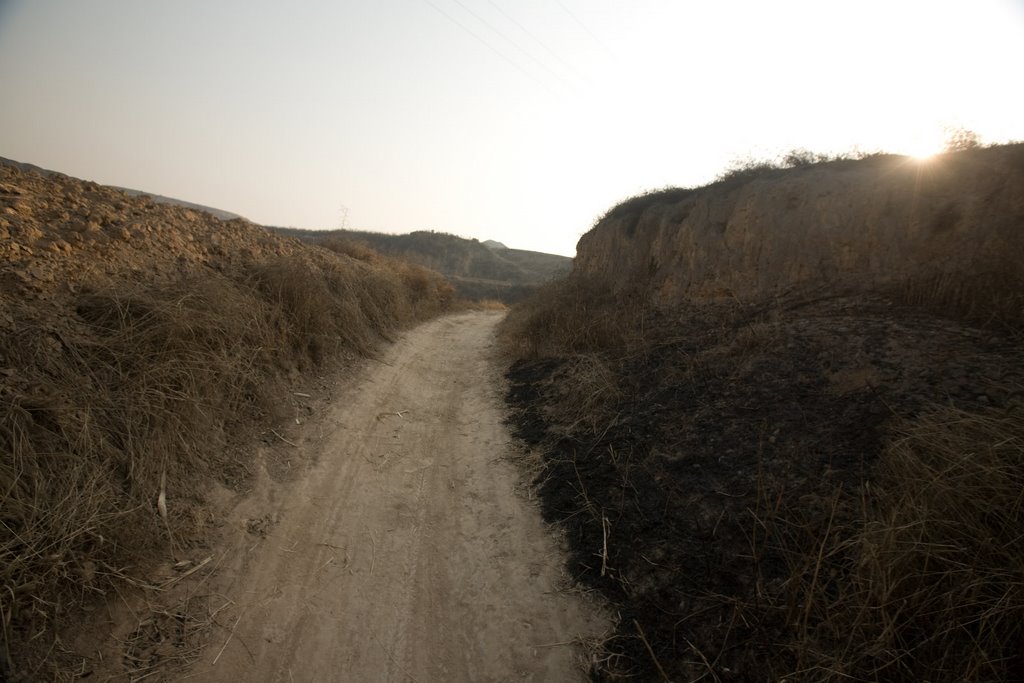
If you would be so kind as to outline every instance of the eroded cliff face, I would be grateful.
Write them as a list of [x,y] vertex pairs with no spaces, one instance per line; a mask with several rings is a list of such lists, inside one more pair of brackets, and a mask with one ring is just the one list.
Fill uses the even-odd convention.
[[944,155],[923,163],[895,155],[769,172],[749,182],[724,181],[701,189],[638,202],[629,210],[613,210],[579,241],[574,273],[607,277],[622,287],[638,283],[649,284],[664,301],[689,296],[752,296],[801,285],[834,284],[863,288],[894,283],[913,276],[987,268],[1024,260],[1024,143]]

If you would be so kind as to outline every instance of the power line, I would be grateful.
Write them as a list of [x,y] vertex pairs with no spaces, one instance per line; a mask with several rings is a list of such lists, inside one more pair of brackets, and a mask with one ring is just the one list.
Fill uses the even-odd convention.
[[552,94],[556,94],[549,86],[521,66],[495,47],[485,39],[430,0],[422,0],[432,7],[450,21],[472,36],[497,55],[502,59]]
[[601,47],[613,57],[615,57],[614,52],[599,38],[560,0],[554,0],[562,9],[571,18]]
[[496,34],[511,44],[524,55],[565,85],[571,88],[573,84],[567,81],[560,75],[523,48],[514,40],[485,19],[476,12],[466,5],[460,0],[453,0],[482,24]]
[[578,77],[589,84],[591,80],[570,63],[564,59],[541,40],[525,26],[504,10],[492,0],[488,0],[489,4],[493,7],[503,16],[518,27],[524,33],[550,55]]

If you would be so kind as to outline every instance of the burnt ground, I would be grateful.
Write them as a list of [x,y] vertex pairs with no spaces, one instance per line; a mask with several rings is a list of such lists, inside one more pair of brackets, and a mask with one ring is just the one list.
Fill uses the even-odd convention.
[[[1020,408],[1024,400],[1020,341],[877,298],[837,296],[779,301],[761,305],[710,305],[660,313],[645,332],[645,343],[624,358],[607,359],[619,389],[586,420],[572,419],[565,406],[594,401],[572,378],[572,357],[519,361],[507,372],[515,433],[544,455],[537,483],[546,519],[564,526],[572,549],[568,567],[581,584],[598,589],[617,607],[620,621],[592,672],[594,679],[757,681],[806,678],[798,673],[807,662],[801,636],[814,627],[799,594],[811,570],[799,561],[821,536],[855,523],[874,466],[891,434],[889,425],[937,403],[964,408]],[[827,557],[813,579],[837,590],[853,559],[840,553]]]

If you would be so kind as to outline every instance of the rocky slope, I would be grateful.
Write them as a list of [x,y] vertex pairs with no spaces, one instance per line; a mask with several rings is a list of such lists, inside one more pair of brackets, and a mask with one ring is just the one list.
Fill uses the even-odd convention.
[[[108,186],[112,189],[121,191],[133,197],[147,197],[158,203],[167,204],[202,211],[210,214],[217,218],[224,220],[243,219],[240,215],[220,209],[161,195],[134,189],[115,186]],[[0,157],[0,165],[6,165],[25,172],[33,172],[46,177],[52,176],[61,177],[65,175],[58,172],[45,169],[36,165]]]
[[610,278],[621,283],[649,282],[666,302],[694,296],[743,296],[781,290],[803,283],[837,283],[873,286],[931,273],[968,271],[1024,251],[1024,143],[943,155],[924,162],[894,155],[832,162],[727,179],[698,190],[674,190],[640,197],[616,207],[579,241],[575,268],[578,273]]
[[25,173],[8,166],[0,166],[0,260],[0,283],[8,293],[32,297],[46,296],[57,290],[73,292],[81,281],[91,278],[130,274],[149,280],[173,277],[193,268],[217,262],[221,266],[293,254],[302,248],[298,242],[281,238],[244,220],[221,221],[202,211],[159,204],[145,196],[134,197],[116,189],[57,174],[45,177],[36,173]]

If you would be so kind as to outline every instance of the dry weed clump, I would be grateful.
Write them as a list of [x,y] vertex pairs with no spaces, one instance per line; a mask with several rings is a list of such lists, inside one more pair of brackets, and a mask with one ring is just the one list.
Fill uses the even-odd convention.
[[351,269],[337,264],[322,264],[291,256],[254,267],[252,276],[257,289],[272,303],[278,330],[287,340],[290,347],[289,357],[318,365],[324,358],[344,345],[359,352],[366,352],[372,344],[373,327],[377,320],[369,321],[363,318]]
[[351,258],[369,263],[378,263],[383,257],[363,240],[332,235],[319,243],[323,247],[338,254],[342,254]]
[[940,406],[915,418],[903,421],[879,463],[877,476],[864,493],[864,525],[851,536],[820,541],[831,553],[846,556],[852,564],[842,582],[824,580],[808,589],[806,605],[820,621],[801,644],[807,661],[816,653],[813,679],[970,681],[1021,680],[1024,674],[1024,417],[1020,412],[970,412]]
[[647,294],[641,289],[616,291],[610,282],[594,278],[573,276],[543,286],[511,310],[499,329],[505,350],[512,358],[533,359],[544,357],[594,353],[610,356],[622,355],[643,344],[645,319],[653,312]]
[[620,381],[613,365],[597,354],[578,354],[567,358],[552,375],[552,390],[559,392],[551,407],[564,424],[559,428],[570,434],[582,425],[593,431],[599,427],[622,396]]
[[508,305],[501,301],[490,298],[483,298],[475,303],[475,307],[480,310],[489,311],[505,312],[509,309]]
[[[24,671],[43,662],[55,634],[77,607],[128,583],[146,583],[146,570],[159,560],[179,559],[200,536],[204,492],[211,479],[225,479],[252,466],[233,459],[229,436],[273,409],[280,382],[297,371],[326,363],[333,357],[371,354],[376,343],[402,325],[444,310],[452,290],[440,277],[389,262],[387,267],[315,250],[219,272],[211,268],[191,269],[172,282],[139,283],[130,279],[113,279],[46,302],[0,296],[0,324],[10,332],[0,335],[0,519],[0,672],[13,662]],[[156,505],[164,491],[168,519],[162,520]]]
[[[382,278],[386,281],[380,283],[386,291],[376,291],[372,285],[368,294],[383,299],[382,303],[395,309],[393,313],[401,318],[408,316],[418,319],[437,314],[441,309],[447,309],[455,300],[455,287],[439,273],[401,258],[383,255],[375,251],[363,240],[332,236],[321,242],[320,246],[328,250],[374,266],[374,268],[361,271],[373,278]],[[400,295],[394,291],[395,284],[405,289]]]
[[253,279],[258,289],[274,303],[279,315],[278,326],[285,330],[294,351],[318,364],[325,356],[344,348],[366,355],[381,338],[386,338],[397,326],[438,314],[450,305],[453,291],[449,283],[436,273],[401,260],[378,257],[372,263],[364,260],[342,259],[316,260],[304,257],[285,257],[253,268]]

